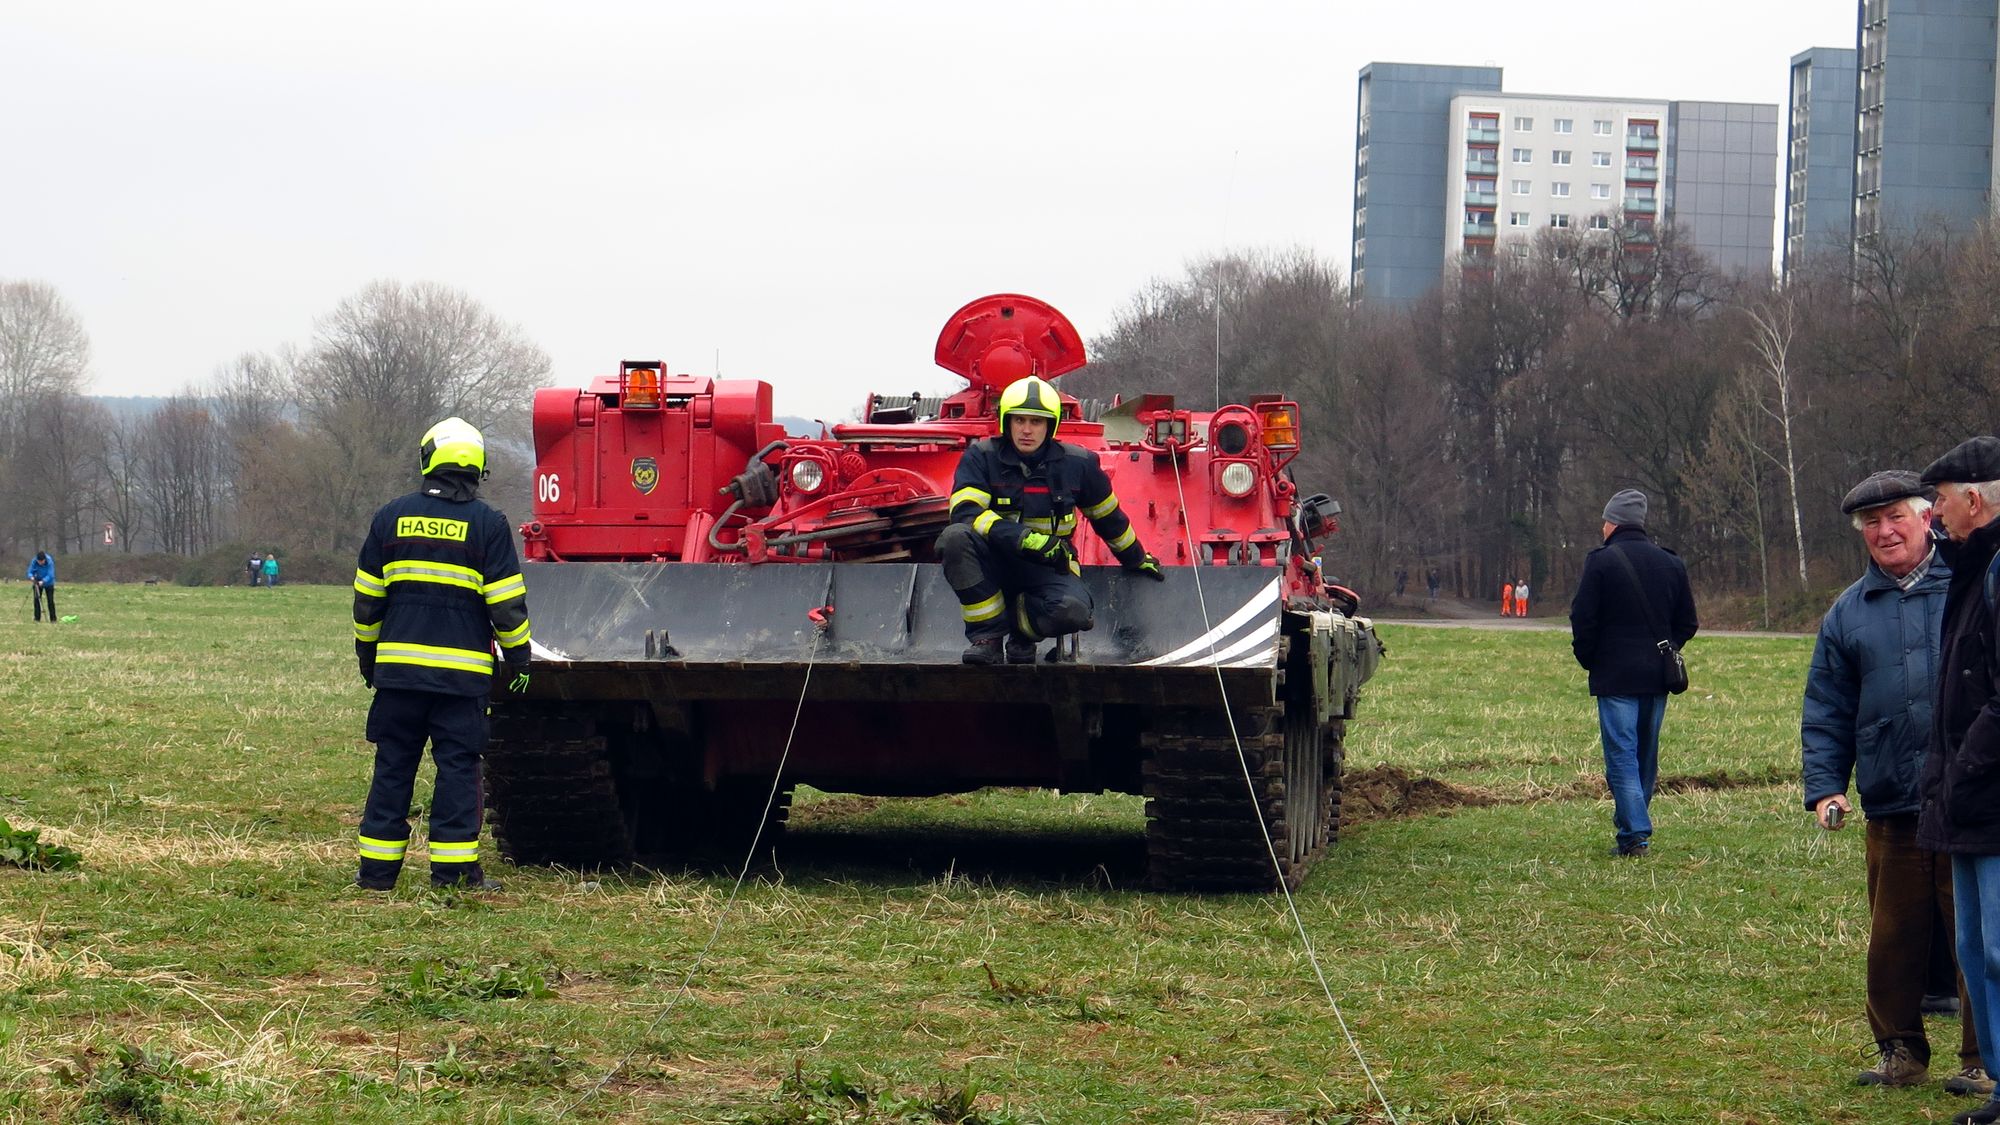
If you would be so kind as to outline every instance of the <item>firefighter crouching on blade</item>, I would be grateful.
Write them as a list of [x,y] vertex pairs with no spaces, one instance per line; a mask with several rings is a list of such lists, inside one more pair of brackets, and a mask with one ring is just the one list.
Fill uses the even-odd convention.
[[359,830],[359,887],[392,890],[404,861],[410,829],[408,820],[415,775],[428,739],[438,775],[430,809],[428,859],[433,886],[497,890],[484,876],[478,853],[482,809],[481,758],[488,734],[486,709],[495,670],[494,639],[505,657],[504,681],[513,692],[528,689],[530,636],[525,584],[505,516],[476,498],[479,484],[486,476],[483,437],[477,429],[454,416],[427,431],[419,448],[423,487],[380,508],[360,552],[354,586],[354,630],[361,677],[377,693],[367,716],[365,737],[377,745],[373,778]]
[[[1054,440],[1061,416],[1061,400],[1049,382],[1031,376],[1008,385],[998,404],[998,437],[970,443],[957,468],[950,503],[951,523],[936,541],[945,576],[959,597],[969,643],[962,662],[990,666],[1004,660],[1015,665],[1034,662],[1036,641],[1091,629],[1093,606],[1069,541],[1081,511],[1126,569],[1164,582],[1160,564],[1139,542],[1095,453]],[[1049,660],[1058,659],[1060,644],[1049,651]]]

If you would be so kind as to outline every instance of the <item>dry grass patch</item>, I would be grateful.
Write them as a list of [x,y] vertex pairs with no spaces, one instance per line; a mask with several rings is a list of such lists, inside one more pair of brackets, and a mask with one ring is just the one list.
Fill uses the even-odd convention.
[[42,921],[31,923],[0,917],[0,992],[15,992],[27,985],[55,981],[68,977],[97,977],[110,972],[110,966],[88,947],[65,951],[50,948]]

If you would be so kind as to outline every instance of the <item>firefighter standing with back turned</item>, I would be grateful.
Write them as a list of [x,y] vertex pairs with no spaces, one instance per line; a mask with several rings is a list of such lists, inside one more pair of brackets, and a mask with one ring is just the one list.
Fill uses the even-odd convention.
[[[1061,399],[1049,383],[1032,375],[1006,386],[998,400],[998,436],[970,444],[957,467],[950,503],[951,523],[936,541],[945,576],[959,597],[969,645],[961,660],[966,664],[994,665],[1003,659],[1010,664],[1034,663],[1036,641],[1090,629],[1093,606],[1069,541],[1081,511],[1126,569],[1164,582],[1159,562],[1142,547],[1095,453],[1054,440],[1061,416]],[[1051,648],[1047,658],[1057,660],[1061,645]]]
[[420,448],[423,487],[379,509],[360,553],[354,585],[354,630],[361,677],[377,692],[366,721],[366,738],[377,745],[375,768],[358,835],[358,886],[371,890],[393,889],[405,857],[410,829],[408,819],[416,771],[428,740],[437,774],[430,814],[428,854],[432,886],[496,891],[500,885],[485,878],[478,854],[482,807],[481,758],[488,734],[486,704],[495,671],[494,640],[500,644],[509,691],[525,692],[529,682],[530,631],[525,584],[505,516],[476,498],[479,484],[486,476],[483,437],[477,429],[455,416],[440,422],[424,435]]

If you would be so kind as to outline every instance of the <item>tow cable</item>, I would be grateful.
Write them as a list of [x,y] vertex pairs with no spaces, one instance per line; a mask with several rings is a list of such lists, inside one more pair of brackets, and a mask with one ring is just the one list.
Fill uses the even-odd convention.
[[[1360,1066],[1369,1086],[1393,1125],[1401,1125],[1401,1120],[1374,1075],[1331,987],[1284,876],[1284,871],[1257,799],[1256,788],[1231,708],[1220,663],[1211,659],[1222,707],[1235,748],[1253,815],[1263,839],[1290,918],[1324,995],[1350,1050]],[[1189,557],[1195,564],[1187,568],[1193,576],[1205,633],[1213,633],[1213,627],[1201,582],[1200,556],[1192,539],[1191,523],[1182,519],[1183,533]],[[1170,461],[1182,513],[1188,511],[1177,447],[1169,447]],[[1211,638],[1207,647],[1212,659],[1217,643]]]
[[573,1102],[561,1109],[554,1119],[561,1122],[572,1111],[593,1097],[629,1064],[641,1044],[651,1039],[663,1021],[690,992],[692,981],[703,966],[719,937],[756,857],[781,785],[784,772],[796,734],[820,644],[832,623],[834,607],[831,603],[808,610],[807,616],[814,628],[812,644],[807,654],[803,681],[790,726],[757,827],[729,894],[718,913],[710,935],[686,972],[676,992],[670,997],[639,1040],[601,1077]]

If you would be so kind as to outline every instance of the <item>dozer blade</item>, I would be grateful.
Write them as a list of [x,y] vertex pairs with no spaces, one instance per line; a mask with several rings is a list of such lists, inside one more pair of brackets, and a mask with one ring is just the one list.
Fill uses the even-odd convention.
[[[959,663],[966,643],[959,604],[937,564],[885,563],[766,564],[531,563],[525,566],[538,667],[533,695],[567,699],[760,699],[798,690],[808,659],[813,664],[812,697],[894,702],[941,700],[1039,701],[1046,697],[1049,676],[1074,677],[1101,703],[1183,704],[1192,692],[1213,692],[1219,675],[1233,702],[1268,705],[1275,690],[1281,616],[1279,572],[1255,567],[1202,567],[1170,569],[1161,583],[1106,568],[1086,568],[1083,576],[1094,600],[1094,629],[1081,634],[1074,663],[973,667]],[[824,634],[808,614],[831,605]]]

